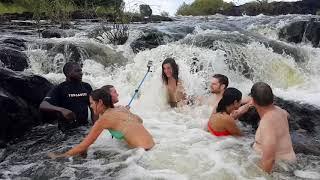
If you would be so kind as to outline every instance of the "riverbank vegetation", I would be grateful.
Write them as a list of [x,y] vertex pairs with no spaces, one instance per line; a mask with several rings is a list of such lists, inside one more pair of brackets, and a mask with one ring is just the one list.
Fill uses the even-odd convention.
[[191,15],[195,16],[202,15],[212,15],[218,13],[225,15],[233,16],[237,16],[246,15],[253,16],[261,14],[268,15],[298,14],[316,14],[320,12],[320,0],[304,0],[293,2],[279,2],[267,0],[251,0],[253,1],[236,7],[233,3],[227,3],[222,0],[195,0],[193,3],[189,4],[184,3],[181,5],[175,15]]
[[85,18],[98,17],[107,18],[111,21],[116,19],[116,17],[122,15],[124,8],[124,4],[123,0],[0,0],[0,15],[13,14],[31,14],[34,20],[38,21],[41,19],[45,19],[50,21],[53,23],[58,23],[65,24],[72,18]]
[[195,0],[194,2],[189,5],[185,3],[182,4],[177,11],[176,15],[196,15],[194,16],[203,15],[208,15],[215,14],[222,11],[227,10],[233,6],[233,4],[231,3],[227,3],[222,0]]

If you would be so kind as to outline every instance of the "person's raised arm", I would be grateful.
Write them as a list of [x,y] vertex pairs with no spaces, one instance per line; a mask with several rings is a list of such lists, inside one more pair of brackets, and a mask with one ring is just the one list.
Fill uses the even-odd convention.
[[261,145],[262,153],[262,157],[259,164],[259,167],[265,171],[269,173],[271,172],[275,161],[275,154],[277,142],[277,139],[275,133],[276,133],[273,127],[271,122],[269,122],[265,124],[267,126],[262,127],[261,130],[261,134],[262,140]]
[[234,119],[238,119],[239,118],[249,110],[249,108],[253,105],[250,103],[246,103],[248,104],[245,104],[239,107],[239,109],[235,110],[230,114]]

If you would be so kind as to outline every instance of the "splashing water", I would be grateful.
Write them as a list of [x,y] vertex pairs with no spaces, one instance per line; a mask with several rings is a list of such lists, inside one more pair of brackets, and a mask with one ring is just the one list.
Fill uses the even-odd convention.
[[[67,139],[62,135],[54,131],[52,126],[42,128],[52,130],[55,135],[49,138],[49,142],[56,142],[42,147],[37,147],[34,139],[27,140],[16,145],[29,149],[29,153],[23,156],[18,153],[0,163],[0,178],[6,178],[25,177],[33,179],[50,178],[57,179],[61,178],[76,179],[178,179],[283,179],[320,178],[320,157],[298,154],[298,167],[284,167],[270,175],[264,173],[256,166],[256,156],[250,146],[254,140],[251,127],[238,123],[246,136],[239,138],[228,137],[224,138],[217,138],[206,132],[206,124],[211,113],[212,109],[206,105],[194,107],[188,106],[176,109],[170,108],[166,101],[166,92],[161,77],[162,70],[161,65],[163,60],[168,57],[173,57],[179,65],[181,79],[188,95],[203,95],[208,93],[208,84],[211,76],[216,73],[226,74],[230,80],[230,87],[235,87],[241,90],[244,95],[248,93],[253,83],[257,81],[265,81],[271,84],[276,95],[289,99],[306,102],[320,106],[320,86],[318,82],[320,64],[317,59],[320,55],[320,51],[306,44],[296,45],[305,54],[306,62],[298,63],[290,55],[276,53],[269,47],[255,40],[241,44],[235,42],[217,41],[210,47],[200,47],[184,41],[189,38],[195,38],[213,33],[216,38],[222,32],[228,34],[241,27],[243,31],[257,33],[265,36],[270,39],[277,40],[273,32],[285,24],[297,19],[306,19],[306,16],[252,17],[240,17],[210,16],[208,24],[204,24],[201,20],[196,17],[181,18],[176,22],[156,24],[157,29],[163,32],[169,33],[173,31],[174,27],[181,25],[188,27],[194,25],[195,29],[191,34],[185,34],[185,39],[133,54],[129,44],[138,38],[139,31],[151,25],[132,25],[134,37],[129,37],[127,44],[120,46],[110,46],[77,36],[73,38],[67,38],[62,40],[80,44],[84,47],[94,44],[93,52],[98,51],[107,54],[111,51],[115,54],[120,52],[129,60],[117,66],[111,66],[102,62],[89,53],[83,61],[83,81],[89,82],[95,89],[107,84],[114,84],[120,95],[120,104],[127,104],[147,70],[146,66],[149,59],[153,61],[152,73],[148,75],[139,92],[138,96],[133,102],[131,110],[142,117],[145,126],[153,136],[156,143],[155,147],[147,152],[142,149],[128,149],[125,143],[111,138],[110,134],[104,131],[89,149],[87,159],[76,158],[53,161],[46,158],[46,153],[52,151],[64,151],[80,141],[81,137],[75,136]],[[48,52],[42,48],[31,48],[27,52],[31,65],[29,71],[40,74],[55,83],[62,82],[65,77],[58,71],[48,70]],[[65,55],[55,54],[55,65],[65,61]],[[87,129],[80,129],[81,136],[87,133]]]

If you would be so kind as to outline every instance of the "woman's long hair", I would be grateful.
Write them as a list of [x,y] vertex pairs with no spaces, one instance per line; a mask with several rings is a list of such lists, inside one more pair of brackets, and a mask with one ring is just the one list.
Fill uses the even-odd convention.
[[170,65],[172,69],[173,75],[173,77],[176,81],[176,85],[178,82],[179,68],[174,59],[172,58],[167,58],[163,61],[162,66],[162,79],[165,84],[168,84],[168,78],[164,72],[164,64],[170,64]]
[[222,99],[219,102],[217,107],[216,112],[226,112],[227,106],[228,106],[234,103],[234,101],[241,101],[242,95],[242,94],[238,89],[230,87],[231,88],[228,88],[224,91]]
[[112,96],[103,89],[97,89],[93,91],[92,91],[90,95],[92,99],[96,102],[99,102],[97,101],[102,100],[103,104],[107,107],[105,108],[114,108],[114,106],[112,100]]

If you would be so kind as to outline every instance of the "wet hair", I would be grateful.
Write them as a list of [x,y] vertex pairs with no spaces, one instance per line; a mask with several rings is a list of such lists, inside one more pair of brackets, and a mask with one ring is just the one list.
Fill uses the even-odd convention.
[[176,81],[176,85],[178,82],[178,80],[179,68],[174,59],[172,58],[167,58],[163,61],[162,66],[162,79],[165,84],[168,84],[168,79],[165,73],[164,72],[164,67],[163,69],[164,64],[170,64],[171,67],[173,72],[173,77]]
[[217,107],[216,112],[226,112],[227,106],[228,106],[234,103],[234,101],[241,101],[242,95],[242,94],[238,89],[230,87],[231,88],[228,88],[224,91],[222,99],[219,102]]
[[270,86],[267,84],[263,82],[258,82],[254,84],[251,89],[250,96],[252,97],[256,104],[257,104],[260,106],[267,106],[273,104],[274,99],[274,95]]
[[102,89],[106,91],[106,92],[110,94],[111,92],[111,88],[115,88],[114,87],[113,85],[106,85],[100,88],[101,89]]
[[103,104],[107,107],[105,108],[114,108],[114,105],[113,104],[111,95],[104,90],[102,89],[97,89],[93,91],[92,91],[90,95],[93,100],[97,102],[100,100],[102,100]]
[[227,88],[229,84],[229,80],[228,79],[225,75],[220,74],[216,74],[211,77],[215,78],[218,79],[218,80],[220,84],[224,84],[225,86],[225,90]]
[[81,66],[77,63],[75,62],[67,62],[64,66],[63,68],[63,72],[65,76],[68,76],[69,72],[72,70],[73,66],[77,65]]

